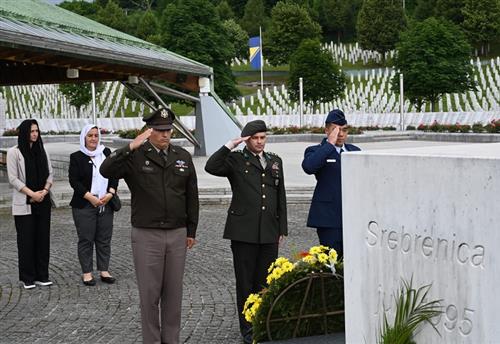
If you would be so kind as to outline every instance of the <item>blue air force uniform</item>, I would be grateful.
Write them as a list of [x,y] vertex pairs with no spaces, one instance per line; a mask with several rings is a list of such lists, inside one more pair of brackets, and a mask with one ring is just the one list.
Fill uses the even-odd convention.
[[[342,243],[342,205],[341,182],[341,161],[342,151],[359,151],[360,148],[351,144],[344,144],[341,148],[329,143],[325,137],[320,144],[308,147],[305,151],[302,166],[305,173],[315,175],[317,182],[313,196],[307,221],[307,227],[317,228],[319,238],[321,244],[335,248],[339,254],[343,254]],[[327,117],[326,124],[331,123],[342,125],[348,124],[347,123],[343,114],[340,110],[333,110]]]

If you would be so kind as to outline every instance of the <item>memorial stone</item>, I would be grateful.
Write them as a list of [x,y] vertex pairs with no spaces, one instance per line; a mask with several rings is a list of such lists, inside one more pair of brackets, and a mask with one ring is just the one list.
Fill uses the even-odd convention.
[[498,321],[499,304],[497,291],[500,280],[500,255],[497,250],[500,237],[498,213],[500,202],[500,144],[471,144],[467,145],[446,146],[349,153],[342,154],[342,181],[345,272],[346,343],[376,343],[384,312],[392,322],[394,314],[394,297],[401,285],[401,280],[412,281],[414,287],[432,285],[427,300],[441,300],[443,314],[432,320],[438,330],[439,334],[427,323],[416,336],[415,343],[500,343],[500,328]]

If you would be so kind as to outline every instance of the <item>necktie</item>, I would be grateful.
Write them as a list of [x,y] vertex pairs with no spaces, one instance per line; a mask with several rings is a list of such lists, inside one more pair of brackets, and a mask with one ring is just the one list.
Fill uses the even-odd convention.
[[343,148],[341,148],[339,154],[342,154],[344,152]]
[[161,150],[160,149],[159,154],[163,159],[165,162],[166,163],[168,158],[167,155],[164,150]]
[[260,155],[262,156],[259,156],[259,160],[261,165],[263,168],[264,169],[266,168],[267,164],[267,162],[264,155]]

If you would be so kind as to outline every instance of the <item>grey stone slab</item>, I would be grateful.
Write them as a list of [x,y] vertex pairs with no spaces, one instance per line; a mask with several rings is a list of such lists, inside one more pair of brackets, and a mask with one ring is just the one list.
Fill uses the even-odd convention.
[[439,331],[439,336],[428,323],[422,327],[414,341],[424,343],[497,343],[500,337],[496,289],[492,287],[500,282],[500,258],[496,253],[500,235],[498,228],[498,212],[500,201],[500,143],[491,143],[373,150],[356,153],[345,153],[342,159],[345,274],[346,322],[346,339],[348,343],[374,342],[384,313],[392,320],[395,306],[394,301],[403,280],[413,280],[413,287],[432,285],[426,300],[439,300],[444,313],[432,320]]

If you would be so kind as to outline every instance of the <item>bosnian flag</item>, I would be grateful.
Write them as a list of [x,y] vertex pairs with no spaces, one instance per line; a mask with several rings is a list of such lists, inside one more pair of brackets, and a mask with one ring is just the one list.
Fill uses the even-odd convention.
[[258,36],[250,38],[248,43],[250,52],[250,64],[252,68],[256,69],[260,69],[261,67],[262,54],[261,49],[261,38]]

